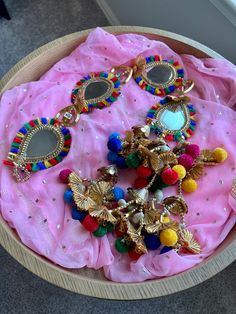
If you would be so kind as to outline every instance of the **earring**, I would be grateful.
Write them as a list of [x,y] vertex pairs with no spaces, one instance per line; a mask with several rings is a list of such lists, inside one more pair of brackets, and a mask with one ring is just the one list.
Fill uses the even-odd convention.
[[12,142],[8,157],[3,163],[5,165],[13,168],[13,174],[17,182],[23,182],[28,180],[32,173],[49,168],[56,165],[61,162],[69,154],[72,139],[68,127],[71,127],[78,123],[81,113],[88,112],[95,108],[101,109],[112,104],[117,99],[120,94],[120,85],[126,83],[132,75],[132,69],[130,68],[121,66],[113,69],[109,72],[92,73],[78,82],[72,92],[71,100],[72,104],[62,109],[56,114],[55,118],[48,118],[44,117],[29,121],[20,128]]
[[180,64],[177,61],[171,60],[162,59],[162,57],[158,55],[145,57],[139,56],[135,59],[133,69],[133,76],[137,84],[143,89],[149,92],[154,95],[159,96],[164,96],[174,92],[178,89],[185,84],[184,75],[184,71]]

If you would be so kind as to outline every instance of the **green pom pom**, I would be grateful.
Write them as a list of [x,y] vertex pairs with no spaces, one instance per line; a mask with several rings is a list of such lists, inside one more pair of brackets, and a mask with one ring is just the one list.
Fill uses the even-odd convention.
[[164,188],[170,186],[166,184],[162,181],[160,177],[157,177],[153,184],[152,185],[149,189],[149,191],[153,192],[154,194],[157,190],[161,189],[160,190]]
[[126,158],[126,163],[129,168],[137,168],[141,163],[141,161],[137,153],[133,153],[129,154]]
[[115,242],[115,246],[117,251],[121,253],[127,253],[129,250],[129,248],[125,241],[123,237],[119,237],[121,238],[117,238]]
[[97,230],[93,232],[93,235],[97,237],[103,237],[107,232],[107,228],[103,226],[99,226]]
[[106,226],[107,232],[112,232],[114,228],[114,225],[112,223],[108,222]]

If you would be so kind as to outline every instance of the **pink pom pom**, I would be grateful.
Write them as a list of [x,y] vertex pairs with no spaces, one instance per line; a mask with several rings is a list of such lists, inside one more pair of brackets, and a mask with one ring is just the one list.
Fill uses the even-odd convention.
[[186,154],[190,155],[191,157],[195,159],[195,158],[199,156],[200,152],[200,149],[198,145],[194,144],[189,144],[188,146],[187,144],[186,151],[185,149]]
[[178,159],[178,163],[183,166],[187,169],[190,169],[192,166],[194,161],[193,159],[190,155],[186,154],[182,154]]
[[73,172],[69,169],[66,169],[62,170],[59,174],[59,178],[61,182],[67,184],[65,183],[69,183],[68,182],[69,175]]

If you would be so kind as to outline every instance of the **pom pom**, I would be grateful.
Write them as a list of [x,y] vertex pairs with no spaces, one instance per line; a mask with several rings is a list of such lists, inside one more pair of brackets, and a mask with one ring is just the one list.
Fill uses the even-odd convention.
[[91,216],[88,214],[84,219],[82,222],[83,225],[86,230],[92,232],[96,231],[99,227],[99,225],[96,219]]
[[150,250],[154,250],[158,249],[161,243],[160,244],[160,240],[159,237],[153,234],[147,234],[146,236],[145,234],[144,241],[145,243],[147,248]]
[[115,233],[118,238],[121,237],[125,234],[125,232],[118,229],[115,229]]
[[68,182],[69,175],[73,172],[69,169],[65,169],[63,170],[59,173],[59,178],[61,182],[67,184]]
[[129,168],[136,168],[140,165],[141,161],[137,153],[133,153],[129,154],[126,158],[126,163]]
[[169,186],[169,185],[164,183],[161,179],[160,177],[157,177],[153,184],[152,185],[149,189],[149,191],[153,192],[153,193],[157,192],[155,191],[159,189],[161,190],[161,189]]
[[93,235],[96,237],[103,237],[107,232],[107,228],[103,226],[99,226],[97,230],[93,232]]
[[75,207],[72,207],[71,210],[72,219],[76,220],[83,221],[83,220],[86,216],[88,214],[84,211],[79,210]]
[[170,222],[170,218],[167,216],[163,216],[162,218],[162,222],[165,223],[169,223]]
[[142,257],[142,254],[140,254],[134,251],[129,251],[128,254],[130,258],[131,259],[135,261],[139,259],[141,255]]
[[134,187],[135,189],[139,189],[143,188],[147,186],[149,182],[148,181],[146,178],[137,178],[134,183]]
[[194,144],[189,144],[188,146],[187,144],[186,151],[185,149],[186,154],[190,155],[193,159],[197,158],[200,154],[200,149],[198,145]]
[[118,201],[121,199],[124,199],[125,194],[122,188],[118,187],[114,187],[112,190],[113,195],[115,200]]
[[160,254],[163,254],[168,252],[172,250],[172,248],[167,246],[165,246],[161,249]]
[[108,161],[111,163],[116,163],[116,161],[118,157],[119,156],[115,153],[110,151],[107,156]]
[[197,188],[197,186],[198,186],[196,181],[194,179],[190,178],[189,179],[185,179],[182,183],[182,190],[188,193],[194,192]]
[[121,238],[117,238],[115,242],[115,246],[117,251],[121,253],[127,253],[129,250],[129,248],[124,239],[125,238],[119,237]]
[[193,159],[190,155],[186,154],[182,154],[178,159],[178,163],[187,169],[190,169],[192,166],[194,161]]
[[215,159],[218,163],[220,163],[226,160],[228,156],[228,154],[226,150],[222,148],[216,148],[213,153],[213,155]]
[[186,176],[186,172],[185,168],[181,165],[174,165],[176,166],[172,167],[172,171],[173,169],[178,175],[178,179],[181,180]]
[[172,168],[167,168],[162,171],[161,177],[162,181],[166,184],[171,185],[175,184],[178,180],[178,173],[171,169]]
[[126,161],[124,157],[122,156],[118,156],[116,160],[116,163],[117,167],[122,168],[120,169],[124,169],[127,168]]
[[177,243],[178,239],[178,237],[176,231],[175,231],[171,229],[165,229],[160,232],[160,241],[162,245],[167,246],[173,246]]
[[113,138],[119,138],[120,136],[120,134],[116,132],[112,132],[109,137],[109,140]]
[[117,153],[122,150],[122,143],[120,139],[114,137],[109,140],[107,145],[109,150],[110,150],[115,153]]
[[114,225],[111,223],[109,221],[106,225],[107,232],[112,232],[114,228]]
[[146,178],[150,177],[153,173],[153,172],[152,168],[143,166],[144,165],[140,165],[139,167],[138,165],[137,172],[138,176],[142,178]]
[[66,189],[64,193],[64,200],[67,204],[71,205],[73,202],[73,193],[71,189]]

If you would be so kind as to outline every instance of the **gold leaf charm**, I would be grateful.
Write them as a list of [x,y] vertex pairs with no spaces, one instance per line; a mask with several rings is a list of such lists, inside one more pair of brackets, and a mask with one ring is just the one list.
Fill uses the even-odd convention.
[[201,252],[201,248],[199,243],[193,238],[193,234],[188,230],[186,229],[182,229],[184,230],[179,231],[179,242],[181,245],[181,249],[189,252],[194,254],[198,254]]
[[126,134],[125,139],[125,141],[130,142],[132,142],[133,138],[134,140],[134,135],[133,131],[129,130],[128,130],[124,133]]
[[144,57],[140,56],[139,56],[135,59],[134,63],[135,63],[133,67],[133,74],[134,78],[135,78],[142,75],[142,74],[145,69],[146,65],[146,61]]
[[236,178],[233,179],[233,180],[231,192],[232,197],[236,200]]
[[163,163],[163,164],[167,166],[171,164],[177,164],[178,162],[177,158],[175,154],[171,152],[165,152],[167,153],[163,153],[159,155],[159,157]]
[[98,204],[102,204],[104,201],[104,197],[109,194],[110,189],[111,191],[112,186],[111,184],[105,181],[99,181],[95,183],[90,185],[88,188],[88,192],[89,196],[92,200]]
[[128,238],[127,240],[134,244],[135,248],[135,251],[139,253],[147,253],[147,249],[145,244],[143,240],[143,236],[140,234],[140,230],[139,229],[137,230],[134,228],[130,222],[127,222],[127,232]]
[[70,187],[72,185],[77,185],[82,183],[83,182],[82,180],[77,173],[73,172],[69,175],[69,183]]
[[112,222],[110,223],[114,224],[118,221],[117,220],[108,209],[106,206],[95,206],[94,208],[90,208],[89,213],[90,215],[94,217],[102,220],[108,222]]
[[199,163],[195,165],[188,171],[188,175],[193,179],[196,180],[200,178],[203,174],[204,169],[204,165]]

